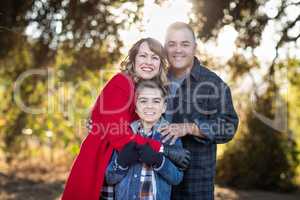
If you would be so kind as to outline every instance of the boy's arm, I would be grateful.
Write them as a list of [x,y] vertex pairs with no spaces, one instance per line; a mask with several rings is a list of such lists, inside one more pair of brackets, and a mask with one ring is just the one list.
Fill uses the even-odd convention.
[[[168,158],[164,156],[162,164],[157,168],[153,168],[155,173],[157,173],[171,185],[177,185],[182,181],[183,177],[183,171],[179,170]],[[178,139],[174,145],[182,147],[182,144],[180,139]]]
[[107,168],[105,175],[106,180],[107,184],[112,185],[119,183],[126,175],[128,171],[129,167],[124,168],[117,163],[117,158],[118,156],[116,152],[114,152],[111,160]]

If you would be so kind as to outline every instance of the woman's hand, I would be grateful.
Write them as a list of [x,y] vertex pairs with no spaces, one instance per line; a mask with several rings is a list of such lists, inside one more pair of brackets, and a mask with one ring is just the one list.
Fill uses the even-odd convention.
[[91,118],[87,118],[86,125],[86,127],[88,131],[88,133],[91,132],[91,131],[93,127],[93,120],[92,122]]

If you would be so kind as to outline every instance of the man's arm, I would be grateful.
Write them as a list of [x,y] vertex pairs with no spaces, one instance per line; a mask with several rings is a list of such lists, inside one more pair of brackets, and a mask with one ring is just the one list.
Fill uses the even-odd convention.
[[201,133],[205,137],[195,137],[195,139],[200,141],[216,143],[218,144],[225,143],[231,140],[234,136],[238,127],[239,120],[234,108],[232,101],[231,93],[229,87],[225,85],[222,91],[224,95],[221,95],[221,98],[214,100],[210,102],[208,107],[215,108],[217,109],[217,112],[211,115],[209,115],[207,119],[202,119],[198,118],[194,119],[194,121]]
[[237,129],[238,125],[238,117],[235,111],[233,106],[232,99],[229,87],[224,87],[223,95],[219,99],[214,99],[209,103],[208,110],[213,109],[218,109],[215,113],[211,114],[207,117],[205,119],[198,114],[191,123],[174,123],[162,128],[160,131],[164,138],[163,142],[165,143],[171,139],[171,142],[173,145],[177,138],[182,137],[188,135],[193,135],[196,140],[203,143],[226,143],[232,139]]

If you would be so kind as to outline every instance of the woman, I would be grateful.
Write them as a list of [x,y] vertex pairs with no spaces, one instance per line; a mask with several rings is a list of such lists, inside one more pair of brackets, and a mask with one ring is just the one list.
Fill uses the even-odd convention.
[[[151,79],[155,78],[162,84],[166,84],[166,65],[163,47],[159,42],[151,38],[144,38],[135,43],[130,50],[127,58],[122,64],[124,68],[121,73],[116,74],[106,85],[99,96],[93,108],[91,116],[92,124],[92,129],[82,144],[80,152],[75,161],[71,170],[62,198],[64,200],[98,200],[100,196],[100,192],[103,184],[105,171],[114,149],[119,150],[125,145],[131,141],[141,144],[148,144],[156,151],[162,150],[162,146],[158,141],[133,134],[130,128],[130,123],[137,119],[134,102],[135,83],[140,79]],[[184,155],[173,152],[173,155]],[[185,158],[189,157],[185,151]],[[177,160],[183,159],[178,157],[174,159]],[[164,152],[170,152],[169,150]]]

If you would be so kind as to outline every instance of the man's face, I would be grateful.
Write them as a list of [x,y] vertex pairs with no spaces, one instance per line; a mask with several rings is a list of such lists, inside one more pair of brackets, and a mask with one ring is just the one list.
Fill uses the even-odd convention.
[[136,112],[141,119],[146,123],[151,124],[155,124],[159,119],[166,109],[165,101],[163,97],[162,98],[162,93],[159,89],[153,88],[143,88],[139,93],[137,97],[136,108]]
[[192,33],[187,29],[185,28],[181,28],[183,29],[174,30],[170,31],[166,38],[165,48],[167,52],[167,54],[168,60],[171,66],[172,70],[177,71],[185,72],[191,69],[193,65],[193,61],[195,53],[196,48],[196,44],[193,37]]

